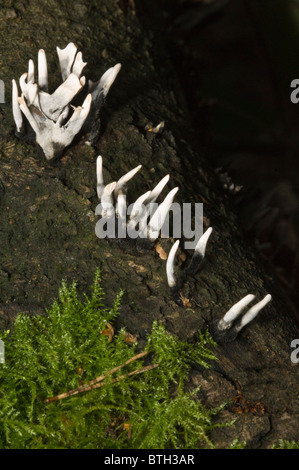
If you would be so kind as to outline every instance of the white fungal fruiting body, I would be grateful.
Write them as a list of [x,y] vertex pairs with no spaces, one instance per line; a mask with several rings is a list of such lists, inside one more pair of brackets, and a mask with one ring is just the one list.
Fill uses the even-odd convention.
[[39,89],[44,91],[47,92],[48,90],[48,73],[46,56],[45,52],[42,48],[38,53],[38,83]]
[[174,262],[175,258],[179,245],[179,240],[177,240],[172,247],[168,255],[167,261],[166,264],[166,271],[168,284],[170,288],[173,288],[176,284],[176,278],[174,272]]
[[64,49],[60,49],[59,47],[56,48],[59,60],[62,78],[63,82],[68,77],[71,72],[71,70],[75,57],[77,49],[75,45],[71,41]]
[[113,194],[117,183],[113,182],[107,185],[106,185],[103,191],[101,198],[102,212],[101,214],[103,218],[110,218],[114,213],[114,205]]
[[166,185],[169,180],[169,175],[166,175],[154,188],[152,191],[149,191],[138,198],[134,204],[130,216],[130,220],[128,224],[128,228],[134,230],[139,223],[140,236],[147,236],[146,230],[147,226],[147,220],[153,208],[150,204],[154,204]]
[[194,250],[196,254],[197,253],[200,254],[202,258],[205,256],[205,253],[208,240],[213,230],[212,227],[209,227],[206,231],[200,238]]
[[124,191],[124,189],[129,180],[133,178],[137,172],[141,169],[142,165],[140,165],[135,168],[127,173],[119,179],[117,183],[114,191],[114,195],[117,196],[117,195],[120,190]]
[[137,199],[133,205],[130,215],[130,220],[129,224],[131,224],[133,228],[136,224],[136,223],[134,219],[138,220],[137,219],[142,216],[143,212],[145,209],[145,205],[144,205],[148,197],[151,193],[151,191],[148,191],[142,195]]
[[242,312],[252,300],[256,297],[250,293],[238,302],[226,313],[222,319],[217,322],[217,331],[221,336],[222,334],[225,341],[225,335],[234,339],[241,330],[256,317],[261,310],[270,302],[272,298],[270,294],[268,294],[259,302],[250,308],[234,326],[234,323],[240,316]]
[[102,169],[102,157],[99,155],[97,158],[96,168],[97,184],[97,193],[99,200],[101,197],[103,192],[104,186],[103,174]]
[[[127,214],[126,190],[127,184],[137,173],[143,165],[139,165],[121,177],[118,181],[105,186],[103,178],[102,157],[98,155],[96,164],[97,186],[97,192],[100,203],[96,209],[96,214],[106,218],[111,217],[116,214],[122,227],[126,228],[126,235],[129,234],[134,238],[149,238],[151,242],[155,241],[158,237],[162,226],[168,213],[175,195],[179,188],[172,189],[160,205],[156,204],[157,208],[153,215],[151,213],[151,205],[159,196],[169,179],[169,175],[163,178],[153,190],[147,192],[138,198],[132,206],[131,213]],[[122,230],[122,237],[126,238]],[[130,216],[127,223],[127,215]]]
[[119,72],[121,68],[121,64],[117,63],[114,67],[112,67],[105,72],[99,81],[93,83],[90,79],[89,82],[89,91],[92,95],[93,99],[97,97],[101,94],[102,94],[104,98],[105,98],[108,93],[110,88]]
[[[147,235],[150,240],[155,241],[158,237],[161,229],[165,221],[167,215],[169,211],[174,198],[179,188],[177,187],[170,191],[163,201],[159,206],[151,218],[147,227]],[[143,232],[142,236],[146,235]]]
[[[185,270],[184,275],[192,273],[192,274],[196,274],[201,265],[204,258],[207,244],[209,238],[213,230],[211,226],[201,237],[198,242],[195,248],[191,261],[189,265]],[[174,262],[176,253],[179,245],[179,241],[176,241],[172,247],[170,251],[167,259],[166,268],[167,279],[169,287],[172,288],[176,287],[176,291],[181,287],[177,281],[174,272]]]
[[[96,164],[97,186],[97,193],[101,203],[97,206],[96,213],[106,219],[117,214],[118,222],[118,237],[123,238],[127,237],[126,227],[131,235],[139,224],[139,228],[135,232],[138,239],[147,238],[152,243],[157,239],[178,189],[178,187],[171,190],[164,199],[162,203],[157,206],[154,213],[150,214],[150,206],[158,197],[169,179],[169,175],[165,176],[152,191],[148,191],[140,196],[134,203],[127,223],[126,185],[137,173],[141,169],[141,165],[128,172],[117,181],[105,186],[103,176],[103,162],[102,157],[98,155]],[[243,311],[256,297],[252,294],[248,294],[228,310],[222,319],[213,321],[210,326],[213,336],[221,342],[225,342],[234,340],[243,327],[250,323],[271,300],[271,295],[267,294],[265,298],[249,309],[240,321],[239,318]],[[166,268],[167,281],[176,302],[181,304],[180,290],[187,276],[197,273],[204,260],[208,241],[213,231],[213,227],[209,227],[196,244],[189,266],[184,271],[178,281],[175,274],[175,259],[179,244],[179,239],[174,243],[167,257]],[[146,244],[147,248],[154,245]]]
[[255,297],[254,295],[250,294],[249,294],[242,299],[230,308],[228,312],[224,315],[223,319],[220,320],[218,324],[218,329],[220,330],[224,330],[229,329],[232,325],[233,321],[239,316],[247,305],[251,302],[252,302]]
[[23,119],[18,100],[18,90],[17,85],[14,79],[12,81],[12,105],[13,115],[16,126],[17,131],[19,134],[22,130],[23,124]]
[[145,201],[145,204],[154,203],[157,199],[163,190],[165,186],[168,182],[170,177],[168,173],[161,181],[160,181],[150,193],[148,197]]
[[[28,73],[23,74],[20,78],[21,98],[18,97],[18,89],[15,80],[12,81],[12,107],[17,133],[20,134],[23,130],[23,114],[36,134],[36,141],[41,147],[47,159],[50,160],[61,154],[65,147],[69,145],[82,128],[90,111],[94,95],[94,91],[85,97],[82,106],[74,107],[71,104],[75,96],[81,92],[86,82],[85,77],[81,77],[82,71],[86,64],[83,60],[81,51],[77,53],[77,48],[73,43],[69,43],[64,49],[57,48],[63,83],[51,94],[48,93],[48,74],[46,54],[42,48],[38,53],[38,63],[37,84],[34,77],[35,73],[33,60],[28,61]],[[105,97],[120,69],[120,63],[105,72],[94,88]]]
[[118,223],[119,223],[121,227],[122,228],[118,230],[118,234],[123,236],[125,237],[126,216],[126,198],[122,191],[120,190],[119,190],[117,198],[117,203],[116,212],[118,219]]
[[259,302],[248,310],[246,314],[242,317],[240,324],[240,325],[237,326],[237,330],[239,331],[245,326],[252,321],[265,306],[270,302],[272,298],[270,294],[267,294],[264,298],[264,299]]

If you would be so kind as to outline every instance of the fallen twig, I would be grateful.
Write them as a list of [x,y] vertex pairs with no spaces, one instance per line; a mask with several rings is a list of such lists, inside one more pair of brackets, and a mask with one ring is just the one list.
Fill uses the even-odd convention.
[[[88,383],[77,388],[50,398],[45,399],[45,402],[48,403],[55,401],[87,391],[88,391],[98,388],[106,384],[102,381],[113,373],[134,361],[135,361],[147,355],[149,351],[144,351],[136,355],[129,359],[124,363],[116,367],[105,373],[93,380]],[[113,379],[112,382],[113,383],[117,382],[127,377],[145,372],[145,371],[150,370],[158,366],[158,364],[153,364],[136,370],[129,373]]]

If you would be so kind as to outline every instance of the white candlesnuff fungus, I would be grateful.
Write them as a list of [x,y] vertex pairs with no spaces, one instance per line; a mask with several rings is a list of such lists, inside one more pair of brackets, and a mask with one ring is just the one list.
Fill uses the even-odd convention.
[[[96,209],[96,215],[101,216],[104,223],[116,216],[118,231],[118,239],[124,248],[133,244],[140,252],[152,248],[159,235],[178,189],[178,187],[171,190],[164,199],[162,203],[156,205],[155,211],[152,215],[151,205],[158,197],[169,179],[169,175],[165,176],[152,191],[148,191],[140,196],[132,206],[131,213],[127,214],[126,185],[137,173],[141,169],[141,165],[128,172],[117,181],[105,186],[103,176],[102,157],[98,156],[96,165],[97,185],[97,192],[100,202]],[[230,308],[220,320],[213,321],[210,325],[210,330],[215,340],[220,343],[233,341],[242,329],[255,318],[258,314],[271,300],[271,295],[267,294],[264,299],[254,305],[241,317],[243,311],[255,298],[253,294],[248,294]],[[174,301],[180,305],[185,305],[184,299],[181,295],[181,289],[188,277],[196,274],[201,267],[204,260],[208,241],[213,231],[212,227],[209,227],[196,244],[190,263],[181,273],[178,279],[175,274],[175,259],[179,245],[179,239],[174,243],[167,257],[166,268],[167,281]],[[106,236],[108,232],[104,232],[96,227],[96,232],[99,237]],[[128,239],[128,234],[135,234]],[[111,234],[115,235],[116,231],[112,230]]]
[[36,141],[42,148],[47,159],[50,160],[61,154],[64,148],[70,144],[75,136],[80,130],[88,113],[90,107],[91,99],[90,95],[87,95],[82,107],[77,107],[68,122],[64,126],[59,118],[56,122],[46,118],[43,114],[36,112],[31,113],[27,105],[23,93],[19,99],[19,105],[21,110],[26,117],[32,128],[36,134]]
[[102,192],[101,199],[102,212],[101,214],[103,218],[107,218],[111,217],[114,213],[114,201],[113,196],[114,190],[116,186],[116,182],[112,182],[104,187],[103,194]]
[[[48,92],[48,73],[46,55],[44,50],[40,49],[38,53],[38,83],[39,89]],[[28,67],[29,69],[29,65],[28,63]],[[31,81],[31,77],[30,75],[30,79]]]
[[130,216],[130,220],[128,226],[130,229],[134,229],[139,224],[140,233],[143,233],[145,237],[146,235],[147,220],[150,214],[152,208],[151,204],[154,204],[157,199],[163,190],[165,186],[169,180],[169,175],[166,175],[154,188],[152,191],[149,191],[138,198],[134,204]]
[[209,227],[206,231],[200,238],[197,244],[194,249],[195,253],[199,254],[202,258],[204,258],[207,244],[209,238],[213,230],[212,227]]
[[96,167],[97,185],[97,193],[99,200],[101,197],[103,192],[104,186],[103,174],[102,167],[102,157],[99,155],[97,158]]
[[92,82],[90,79],[88,83],[89,89],[89,91],[92,95],[93,100],[95,100],[102,95],[103,99],[105,99],[105,98],[108,93],[110,88],[118,74],[121,68],[121,64],[117,64],[113,67],[112,67],[105,72],[101,78],[101,79],[96,82]]
[[118,181],[105,186],[103,176],[102,157],[98,156],[96,165],[97,185],[97,192],[100,203],[97,207],[95,213],[103,218],[108,219],[116,215],[118,216],[118,227],[121,222],[122,230],[117,232],[121,234],[120,238],[125,239],[127,244],[136,243],[137,250],[147,250],[152,248],[154,242],[158,237],[164,222],[166,218],[178,188],[171,190],[160,205],[156,203],[156,212],[151,212],[151,204],[155,202],[161,192],[169,179],[169,175],[163,178],[153,190],[147,192],[138,198],[132,206],[132,211],[128,214],[126,196],[126,190],[127,184],[137,173],[141,168],[141,164],[121,177]]
[[99,111],[105,102],[106,97],[111,86],[115,80],[121,68],[121,64],[117,64],[114,66],[107,70],[101,78],[101,79],[96,82],[88,81],[88,90],[92,97],[92,104],[90,112],[83,129],[86,134],[86,138],[85,143],[88,145],[95,143],[99,139],[100,123]]
[[145,204],[154,203],[157,199],[163,190],[165,186],[168,182],[170,177],[169,174],[162,178],[162,179],[154,188],[150,193],[148,197],[145,201]]
[[238,332],[245,326],[252,321],[265,306],[270,302],[272,298],[270,294],[267,294],[264,298],[264,299],[259,302],[248,310],[242,318],[240,322],[241,323],[236,326],[236,329]]
[[[173,202],[173,200],[179,188],[176,187],[170,191],[167,195],[163,201],[159,206],[151,218],[146,229],[146,235],[151,241],[155,241],[158,237],[167,215]],[[144,233],[140,235],[144,237]]]
[[186,268],[184,273],[185,277],[194,275],[198,272],[202,265],[205,257],[206,247],[210,236],[213,230],[210,226],[202,236],[201,236],[196,245],[191,260],[189,264]]
[[148,191],[140,196],[135,202],[133,205],[131,212],[129,216],[130,221],[129,224],[131,223],[132,227],[135,227],[135,224],[134,219],[138,219],[141,216],[145,206],[144,205],[148,197],[151,193],[151,191]]
[[62,80],[66,80],[70,73],[72,68],[77,50],[76,46],[71,41],[64,49],[60,49],[59,47],[56,48],[59,60],[61,72]]
[[229,329],[234,321],[242,312],[249,303],[252,302],[255,297],[254,295],[250,294],[249,294],[242,299],[231,307],[221,320],[219,321],[218,325],[218,329],[221,330],[225,330]]
[[179,240],[177,240],[172,247],[168,255],[166,265],[166,271],[168,284],[170,288],[172,288],[176,286],[177,281],[174,272],[174,264],[175,256],[179,246]]
[[178,280],[174,274],[174,268],[175,256],[179,245],[179,241],[175,242],[170,251],[167,259],[166,268],[167,280],[168,284],[171,289],[173,298],[177,303],[181,305],[182,303],[180,295],[180,291],[188,277],[196,274],[201,266],[204,258],[207,244],[209,238],[212,232],[211,226],[201,237],[196,245],[195,249],[190,262],[189,266],[182,271],[180,276]]
[[23,127],[23,120],[22,113],[19,106],[18,99],[18,90],[17,85],[15,80],[13,78],[12,83],[12,106],[14,121],[15,121],[17,134],[21,134]]
[[242,312],[252,300],[256,297],[250,293],[238,302],[226,313],[222,319],[214,321],[210,327],[212,335],[217,342],[228,342],[233,341],[241,330],[256,317],[261,310],[270,302],[272,298],[270,294],[267,294],[263,299],[253,306],[240,318]]
[[[25,130],[23,119],[23,114],[36,135],[36,141],[42,149],[47,159],[51,160],[61,155],[64,149],[72,142],[74,138],[81,130],[89,117],[89,128],[85,129],[87,133],[91,131],[92,137],[98,137],[99,131],[99,109],[102,105],[108,92],[120,69],[120,64],[107,70],[99,81],[91,86],[92,90],[85,97],[82,106],[73,107],[72,101],[84,88],[86,81],[85,77],[81,77],[82,71],[86,64],[82,58],[82,53],[78,52],[75,44],[71,43],[63,49],[57,48],[63,83],[52,93],[49,92],[47,61],[45,52],[42,48],[38,53],[37,83],[35,83],[35,68],[31,58],[28,63],[28,73],[24,73],[20,78],[21,97],[18,97],[18,88],[14,79],[12,83],[12,107],[16,128],[16,133],[19,137]],[[98,99],[98,95],[103,97],[100,102]],[[89,137],[89,141],[94,142],[94,139]]]
[[34,83],[34,63],[32,59],[31,58],[28,62],[28,71],[27,82],[30,83]]
[[116,185],[114,192],[115,197],[117,197],[118,193],[120,190],[124,192],[125,190],[125,188],[128,182],[129,181],[134,177],[137,172],[141,169],[142,165],[138,165],[137,167],[132,170],[131,170],[119,179]]
[[118,191],[117,201],[116,212],[118,219],[118,223],[120,227],[119,232],[119,236],[124,235],[125,237],[126,219],[126,214],[127,210],[126,201],[126,197],[122,190]]
[[97,188],[97,194],[101,204],[101,208],[97,207],[96,211],[96,215],[102,215],[103,218],[108,218],[114,216],[114,208],[116,208],[116,213],[120,213],[122,217],[124,210],[124,206],[126,210],[126,198],[125,196],[127,183],[134,177],[137,172],[141,169],[142,165],[139,165],[135,168],[124,175],[116,182],[111,183],[105,186],[103,176],[103,161],[100,155],[97,157],[96,166]]

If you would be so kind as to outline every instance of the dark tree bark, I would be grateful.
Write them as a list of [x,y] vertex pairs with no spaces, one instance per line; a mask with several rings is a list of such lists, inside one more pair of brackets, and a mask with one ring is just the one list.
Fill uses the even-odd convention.
[[[8,1],[0,13],[1,77],[5,84],[6,102],[1,106],[0,123],[0,146],[1,156],[0,179],[0,314],[1,328],[11,327],[15,315],[20,312],[43,313],[55,299],[62,279],[77,280],[81,292],[87,291],[92,282],[96,267],[101,266],[108,303],[120,288],[127,290],[118,324],[125,327],[144,341],[155,319],[164,323],[168,331],[184,340],[195,341],[198,329],[204,330],[246,294],[253,293],[260,299],[269,292],[274,300],[234,341],[214,348],[219,360],[210,370],[201,371],[195,367],[190,376],[190,386],[201,385],[200,398],[210,407],[236,398],[236,402],[220,413],[219,420],[236,418],[235,426],[214,431],[212,437],[217,447],[227,447],[235,437],[246,440],[249,447],[267,447],[281,438],[299,440],[298,373],[290,358],[292,341],[299,334],[287,301],[271,278],[263,272],[256,254],[246,244],[230,202],[193,137],[187,110],[176,77],[158,36],[146,31],[132,2],[114,0],[62,2],[53,0],[43,3],[36,0]],[[144,254],[126,252],[113,240],[99,240],[95,234],[96,219],[94,211],[97,204],[95,168],[97,154],[103,157],[105,182],[113,181],[140,163],[143,167],[128,188],[131,201],[154,186],[167,172],[171,176],[169,187],[180,186],[176,202],[204,202],[205,229],[212,225],[214,231],[209,241],[205,267],[185,283],[182,294],[191,301],[189,307],[180,307],[171,299],[166,280],[165,263],[154,250]],[[59,84],[59,72],[55,46],[64,47],[71,41],[75,42],[88,64],[83,74],[96,81],[107,68],[121,61],[123,69],[110,91],[102,117],[101,135],[97,148],[86,147],[83,138],[74,142],[59,161],[52,165],[48,164],[37,148],[16,139],[11,111],[10,79],[17,79],[26,71],[29,57],[36,61],[38,49],[45,48],[48,60],[50,86]],[[155,134],[146,130],[147,126],[154,126],[165,120],[163,133]],[[167,253],[174,241],[166,239],[160,242]]]

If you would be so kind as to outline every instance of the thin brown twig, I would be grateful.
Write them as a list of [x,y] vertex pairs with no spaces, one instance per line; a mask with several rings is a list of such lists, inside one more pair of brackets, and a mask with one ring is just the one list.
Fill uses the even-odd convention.
[[[45,402],[48,403],[81,393],[85,391],[89,391],[96,388],[100,388],[104,383],[102,382],[104,379],[118,370],[148,354],[148,351],[144,351],[136,355],[129,359],[124,363],[114,368],[91,381],[86,384],[81,386],[77,388],[50,398],[45,399]],[[153,366],[148,366],[134,371],[124,375],[116,378],[112,380],[112,383],[116,382],[128,376],[144,372],[145,371],[157,367],[158,363]]]
[[148,351],[144,351],[136,355],[129,359],[119,366],[118,366],[103,374],[95,379],[91,381],[86,384],[88,386],[96,383],[101,381],[107,377],[107,375],[110,375],[134,361],[135,361],[145,356],[149,353]]

